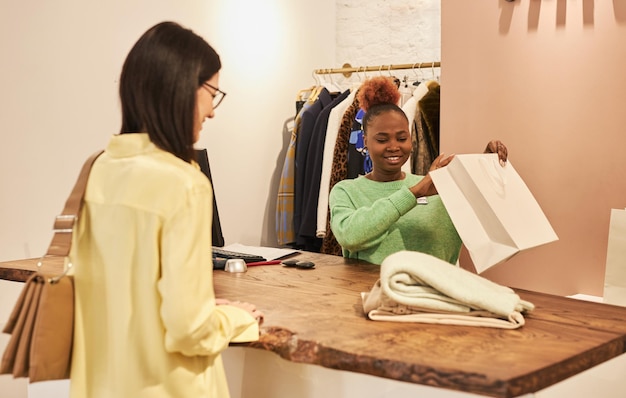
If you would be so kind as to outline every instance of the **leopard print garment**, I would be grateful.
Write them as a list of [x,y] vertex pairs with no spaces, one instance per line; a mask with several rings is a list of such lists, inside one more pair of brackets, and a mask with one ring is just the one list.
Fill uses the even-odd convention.
[[429,171],[431,165],[435,158],[439,155],[440,120],[440,86],[435,83],[429,86],[429,91],[419,101],[416,109],[416,113],[412,129],[413,152],[412,157],[411,170],[413,174],[422,175],[426,175]]
[[[354,100],[344,113],[338,133],[334,149],[333,160],[329,187],[330,191],[336,183],[347,178],[348,170],[348,149],[349,139],[351,134],[353,122],[360,107],[358,99],[355,98]],[[326,236],[322,240],[321,253],[342,256],[342,248],[336,240],[330,226],[330,209],[327,209]]]

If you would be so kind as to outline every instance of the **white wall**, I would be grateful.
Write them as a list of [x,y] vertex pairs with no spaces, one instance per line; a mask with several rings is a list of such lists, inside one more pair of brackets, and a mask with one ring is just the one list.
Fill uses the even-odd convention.
[[210,19],[212,42],[222,56],[223,70],[220,74],[220,85],[228,94],[215,119],[207,122],[198,145],[208,149],[213,179],[223,232],[227,243],[276,245],[275,208],[279,177],[283,167],[284,155],[290,137],[283,135],[283,123],[295,113],[295,96],[298,90],[313,85],[312,70],[320,65],[334,65],[335,21],[334,1],[312,2],[293,2],[286,0],[260,2],[252,1],[220,2],[212,7]]
[[372,0],[365,2],[361,0],[337,0],[337,22],[336,55],[337,67],[348,61],[353,67],[440,61],[441,35],[440,0]]
[[123,60],[131,46],[147,28],[162,20],[175,20],[203,35],[222,56],[221,86],[228,94],[215,119],[206,123],[200,145],[208,148],[225,234],[229,241],[256,244],[274,231],[266,231],[275,194],[272,177],[282,160],[280,154],[285,144],[281,124],[293,111],[296,90],[313,82],[311,71],[319,65],[334,65],[334,1],[292,2],[287,0],[210,2],[197,0],[171,1],[116,0],[97,3],[66,0],[33,3],[2,0],[0,12],[0,45],[2,68],[0,75],[0,122],[2,126],[2,144],[0,148],[0,261],[42,255],[49,242],[53,218],[60,211],[84,159],[92,152],[106,145],[110,135],[118,132],[120,123],[117,93],[117,81]]

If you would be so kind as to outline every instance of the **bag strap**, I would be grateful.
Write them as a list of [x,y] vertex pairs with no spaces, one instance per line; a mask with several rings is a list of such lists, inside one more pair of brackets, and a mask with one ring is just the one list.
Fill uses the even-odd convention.
[[92,166],[95,161],[104,151],[100,150],[91,155],[85,162],[82,168],[75,184],[69,196],[66,201],[64,209],[60,214],[56,216],[53,228],[54,234],[46,255],[62,256],[64,257],[69,255],[72,241],[73,228],[80,214],[88,179]]

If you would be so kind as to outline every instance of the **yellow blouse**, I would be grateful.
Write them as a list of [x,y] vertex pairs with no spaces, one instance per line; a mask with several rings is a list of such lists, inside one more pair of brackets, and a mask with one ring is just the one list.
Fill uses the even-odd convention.
[[211,248],[212,193],[209,181],[199,169],[156,147],[145,134],[123,134],[112,137],[106,151],[94,164],[88,183],[83,210],[75,231],[70,259],[74,263],[76,294],[75,331],[70,389],[72,398],[211,397],[228,398],[228,389],[220,355],[232,341],[250,341],[258,339],[258,324],[250,314],[239,308],[226,305],[216,306],[213,286]]

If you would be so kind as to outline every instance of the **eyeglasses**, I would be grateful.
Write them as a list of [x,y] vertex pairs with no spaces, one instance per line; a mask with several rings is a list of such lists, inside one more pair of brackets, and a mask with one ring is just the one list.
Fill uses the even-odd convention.
[[223,100],[226,95],[226,93],[206,82],[202,84],[204,88],[210,88],[215,91],[214,92],[210,92],[212,91],[207,89],[207,91],[212,95],[213,99],[213,109],[217,108]]

